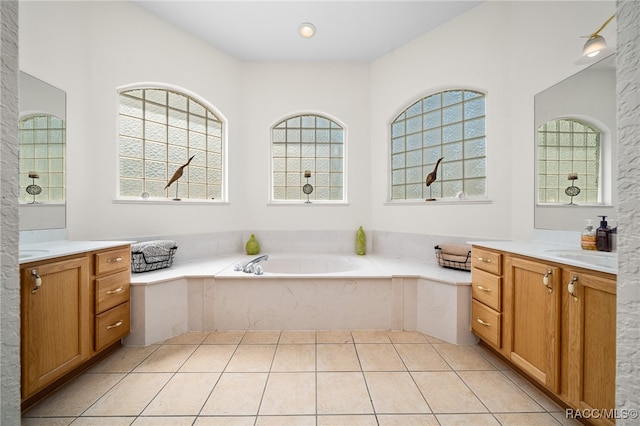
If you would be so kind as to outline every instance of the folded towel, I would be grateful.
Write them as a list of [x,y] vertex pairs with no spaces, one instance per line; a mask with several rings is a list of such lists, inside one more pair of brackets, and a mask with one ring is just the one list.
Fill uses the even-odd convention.
[[471,250],[471,246],[465,245],[445,243],[439,245],[442,254],[452,255],[457,256],[462,256],[466,257]]
[[452,262],[456,262],[465,263],[468,259],[467,255],[463,256],[453,255],[449,254],[441,253],[442,260]]
[[133,244],[131,248],[132,253],[142,253],[146,262],[148,263],[161,262],[167,260],[170,255],[172,248],[176,248],[177,246],[176,242],[171,240],[157,240],[153,241],[150,241]]

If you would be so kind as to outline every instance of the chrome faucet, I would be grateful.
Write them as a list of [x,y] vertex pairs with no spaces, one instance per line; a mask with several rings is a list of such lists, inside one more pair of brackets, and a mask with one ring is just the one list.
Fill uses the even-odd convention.
[[254,273],[254,269],[256,265],[263,261],[264,261],[268,260],[269,256],[267,255],[262,255],[250,261],[243,267],[242,266],[242,271],[246,273]]

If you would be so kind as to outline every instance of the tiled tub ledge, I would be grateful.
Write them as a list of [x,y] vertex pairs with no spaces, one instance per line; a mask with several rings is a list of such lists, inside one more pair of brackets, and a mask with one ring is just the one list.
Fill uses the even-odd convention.
[[[477,340],[470,330],[471,302],[471,276],[469,272],[441,268],[434,263],[372,255],[353,257],[367,264],[366,268],[337,273],[308,275],[266,273],[260,276],[233,271],[233,265],[239,262],[244,264],[255,256],[237,254],[212,258],[177,262],[169,269],[131,275],[131,333],[125,340],[125,345],[150,345],[189,331],[238,330],[306,330],[373,329],[419,331],[455,344],[475,344]],[[288,255],[275,252],[272,257]]]

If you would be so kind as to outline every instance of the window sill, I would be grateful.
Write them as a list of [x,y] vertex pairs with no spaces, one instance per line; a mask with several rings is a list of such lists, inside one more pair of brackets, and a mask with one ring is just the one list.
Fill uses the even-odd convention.
[[165,205],[175,205],[179,204],[198,205],[226,205],[231,204],[227,201],[215,200],[207,200],[185,199],[176,200],[167,198],[151,198],[147,199],[137,198],[117,198],[113,200],[113,204],[142,204]]
[[279,201],[272,201],[267,202],[267,206],[339,206],[339,207],[343,206],[347,206],[350,204],[345,201],[312,201],[308,202],[301,200]]
[[446,199],[436,199],[435,201],[415,200],[397,200],[387,201],[383,204],[386,206],[413,205],[428,205],[430,206],[435,205],[469,205],[486,204],[490,204],[494,202],[489,199],[462,199],[448,198]]

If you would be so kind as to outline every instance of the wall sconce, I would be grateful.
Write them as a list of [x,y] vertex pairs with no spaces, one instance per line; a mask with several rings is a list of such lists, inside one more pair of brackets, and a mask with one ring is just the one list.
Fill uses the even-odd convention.
[[592,58],[599,54],[603,50],[607,48],[607,44],[604,38],[599,34],[613,19],[616,15],[612,15],[599,29],[590,35],[584,37],[588,37],[588,39],[584,46],[582,55]]

